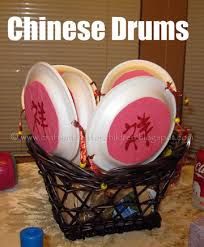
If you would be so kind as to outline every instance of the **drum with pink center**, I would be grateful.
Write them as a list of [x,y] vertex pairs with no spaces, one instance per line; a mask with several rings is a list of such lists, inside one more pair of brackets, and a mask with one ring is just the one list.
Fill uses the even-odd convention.
[[128,166],[140,163],[146,164],[158,157],[165,147],[174,129],[174,121],[176,114],[176,104],[174,96],[169,89],[165,89],[167,85],[163,82],[153,77],[147,76],[140,76],[123,82],[110,90],[102,99],[98,106],[88,127],[86,139],[87,139],[87,148],[89,156],[93,156],[93,160],[96,165],[105,170],[109,170],[116,167],[123,166]]
[[72,96],[64,81],[56,70],[51,66],[49,64],[40,62],[33,66],[28,73],[23,92],[23,102],[25,109],[25,113],[28,126],[35,140],[46,152],[60,156],[69,160],[74,159],[78,152],[79,148],[79,130],[72,125],[73,121],[78,120],[78,118]]

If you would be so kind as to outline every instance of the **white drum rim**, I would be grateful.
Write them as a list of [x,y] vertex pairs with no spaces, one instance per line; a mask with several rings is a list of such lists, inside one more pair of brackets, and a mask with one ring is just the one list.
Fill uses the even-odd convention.
[[[87,100],[90,100],[93,107],[94,108],[93,111],[95,111],[96,107],[96,100],[94,96],[94,90],[96,90],[95,86],[94,84],[90,85],[93,81],[87,74],[80,70],[71,66],[65,65],[53,65],[53,66],[58,72],[62,78],[65,82],[68,88],[69,88],[69,81],[68,81],[63,77],[67,74],[74,74],[78,76],[84,82],[86,86],[90,96]],[[79,121],[85,131],[91,119],[87,120],[87,123],[83,124],[83,117],[81,114],[79,117],[79,113],[80,111],[77,107],[76,100],[74,103],[75,105]],[[80,146],[77,153],[77,154],[73,161],[74,163],[78,164],[80,160]],[[73,95],[75,92],[72,92]],[[87,102],[84,102],[85,106],[86,105],[85,103]],[[73,96],[75,95],[72,96],[75,98],[77,98]],[[82,118],[82,122],[81,120]],[[91,112],[90,113],[91,115]],[[93,112],[92,113],[93,115]]]
[[[63,71],[63,73],[67,72],[71,72],[75,73],[81,77],[87,85],[89,89],[93,94],[94,96],[94,91],[97,90],[97,89],[93,80],[84,72],[83,71],[72,66],[64,65],[53,65],[53,66],[58,72]],[[93,103],[97,104],[99,100],[94,97],[94,98],[91,99],[94,101]]]
[[[102,84],[101,91],[102,94],[106,94],[112,88],[113,84],[117,79],[118,78],[124,74],[130,71],[139,70],[144,70],[147,72],[151,73],[153,77],[155,77],[160,80],[165,82],[171,82],[171,88],[176,91],[176,87],[174,82],[172,78],[166,70],[160,66],[155,63],[145,60],[136,59],[134,60],[129,60],[121,63],[117,65],[109,71],[104,80]],[[155,73],[159,70],[160,78],[158,78],[158,74],[156,77]]]

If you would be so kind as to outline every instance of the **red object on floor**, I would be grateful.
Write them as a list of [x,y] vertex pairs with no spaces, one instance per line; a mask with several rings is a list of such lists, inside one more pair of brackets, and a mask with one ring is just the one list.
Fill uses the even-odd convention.
[[16,168],[15,160],[12,155],[8,152],[0,152],[0,190],[3,190],[13,188],[16,184],[17,183]]

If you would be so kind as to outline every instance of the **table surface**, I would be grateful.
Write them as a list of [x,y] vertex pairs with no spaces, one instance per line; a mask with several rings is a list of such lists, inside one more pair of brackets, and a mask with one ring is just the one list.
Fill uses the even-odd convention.
[[102,237],[98,237],[72,242],[65,239],[58,226],[55,222],[52,216],[51,209],[41,176],[39,175],[35,163],[18,164],[18,172],[19,178],[18,185],[11,191],[6,191],[0,192],[0,247],[19,247],[19,231],[23,228],[30,226],[38,226],[43,228],[46,234],[45,243],[45,247],[64,247],[68,246],[92,247],[117,247],[124,246],[133,247],[137,246],[148,247],[184,247],[188,245],[188,235],[190,223],[200,217],[204,216],[204,212],[192,207],[192,186],[193,166],[184,166],[180,180],[177,185],[172,185],[169,189],[167,195],[161,204],[160,211],[163,220],[161,228],[150,231],[136,231],[120,234],[109,235]]

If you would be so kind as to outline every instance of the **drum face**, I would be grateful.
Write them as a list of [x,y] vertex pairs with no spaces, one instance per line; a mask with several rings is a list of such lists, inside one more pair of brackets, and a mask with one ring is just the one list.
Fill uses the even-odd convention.
[[26,118],[28,126],[37,142],[43,149],[49,153],[51,153],[55,151],[58,145],[59,127],[59,122],[55,108],[46,89],[43,84],[37,81],[33,81],[26,86],[24,94],[25,94],[25,103],[26,109],[25,107]]
[[167,105],[160,100],[155,98],[149,97],[145,97],[131,103],[122,110],[118,114],[112,123],[109,131],[107,140],[108,151],[111,156],[115,159],[126,164],[141,163],[150,158],[159,150],[166,139],[168,135],[171,120],[170,119],[170,112]]

